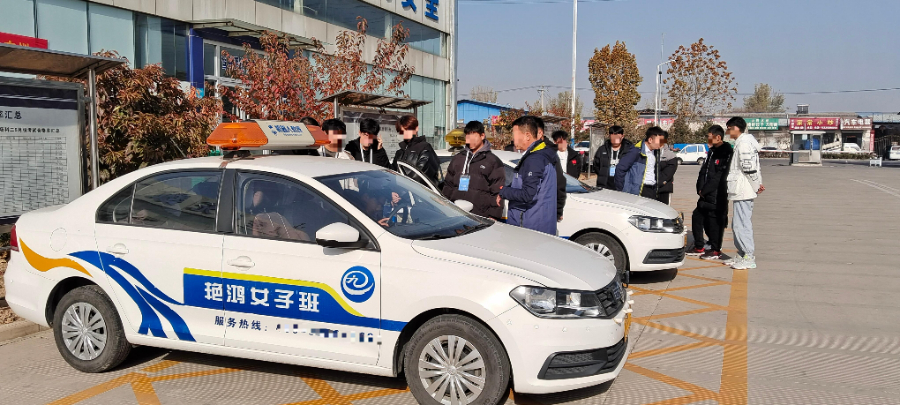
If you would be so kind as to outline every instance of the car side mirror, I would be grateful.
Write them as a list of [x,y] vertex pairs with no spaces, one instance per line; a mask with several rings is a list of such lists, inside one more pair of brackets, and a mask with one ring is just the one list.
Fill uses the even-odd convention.
[[368,241],[361,239],[359,231],[346,223],[337,222],[326,226],[318,230],[315,235],[317,244],[327,248],[356,249],[363,248],[368,244]]
[[470,202],[465,200],[458,200],[454,202],[455,205],[467,212],[471,212],[471,211],[474,207],[473,203]]

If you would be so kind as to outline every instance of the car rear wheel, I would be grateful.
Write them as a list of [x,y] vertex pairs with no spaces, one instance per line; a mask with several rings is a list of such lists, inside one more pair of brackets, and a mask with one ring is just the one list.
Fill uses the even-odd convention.
[[440,404],[451,405],[462,404],[495,405],[504,400],[508,390],[511,373],[509,361],[506,352],[498,340],[487,328],[470,318],[459,315],[441,315],[423,324],[414,334],[408,344],[404,362],[405,376],[411,392],[419,404]]
[[91,285],[73,289],[62,298],[55,310],[53,326],[56,345],[64,360],[77,370],[92,373],[103,372],[118,366],[129,354],[131,347],[124,335],[122,324],[113,304],[99,286]]
[[705,163],[705,158],[700,158],[697,160],[697,164],[699,165],[703,165],[704,161]]
[[626,269],[627,259],[625,251],[616,239],[609,235],[601,233],[588,233],[577,238],[575,242],[591,249],[610,260],[615,266],[620,279],[624,280],[624,274]]

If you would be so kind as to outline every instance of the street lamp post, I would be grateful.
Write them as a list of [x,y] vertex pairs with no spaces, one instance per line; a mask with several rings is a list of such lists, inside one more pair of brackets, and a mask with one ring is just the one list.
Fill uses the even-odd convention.
[[571,126],[570,130],[571,142],[573,145],[575,141],[575,130],[576,126],[575,122],[576,112],[576,60],[577,26],[577,4],[578,0],[573,0],[573,27],[572,60],[572,70],[571,111]]
[[669,61],[662,63],[657,66],[656,88],[655,99],[655,104],[654,125],[659,127],[659,121],[660,99],[660,91],[661,77],[662,73],[661,71],[661,67],[667,64],[674,62],[674,60],[669,60]]

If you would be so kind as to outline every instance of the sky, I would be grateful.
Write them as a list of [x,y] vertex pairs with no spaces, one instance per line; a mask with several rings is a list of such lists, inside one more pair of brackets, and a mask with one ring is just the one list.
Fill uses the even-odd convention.
[[[717,0],[632,0],[610,1],[584,0],[578,4],[578,27],[576,88],[585,105],[585,116],[593,115],[593,96],[588,79],[587,63],[595,50],[622,40],[635,55],[643,81],[639,88],[642,93],[641,107],[654,98],[656,65],[660,62],[661,38],[665,37],[664,55],[668,57],[681,45],[687,46],[701,38],[718,50],[735,77],[739,94],[733,104],[740,107],[746,93],[752,93],[755,83],[769,83],[776,91],[800,93],[900,87],[900,1],[896,0]],[[498,102],[516,107],[540,99],[536,89],[501,91],[536,85],[552,85],[547,94],[555,94],[571,87],[572,51],[572,2],[546,4],[565,0],[459,0],[459,99],[464,99],[474,86],[489,86],[499,91]],[[797,104],[809,104],[811,112],[841,111],[897,113],[900,109],[900,90],[862,93],[785,95],[787,112],[794,112]],[[517,4],[491,4],[497,1],[512,2]]]

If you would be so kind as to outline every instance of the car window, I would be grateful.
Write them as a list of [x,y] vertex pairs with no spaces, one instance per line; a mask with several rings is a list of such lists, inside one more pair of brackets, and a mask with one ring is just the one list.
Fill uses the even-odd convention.
[[684,153],[693,153],[697,152],[697,148],[698,147],[691,145],[684,147]]
[[134,183],[129,185],[111,197],[98,208],[96,215],[96,221],[104,223],[114,223],[127,224],[129,223],[134,187]]
[[464,211],[442,196],[404,176],[388,170],[377,170],[318,177],[317,180],[339,194],[368,217],[383,227],[392,234],[404,238],[418,240],[440,239],[453,237],[478,230],[491,225],[493,221],[472,215]]
[[235,219],[236,233],[242,235],[283,240],[306,242],[314,242],[316,233],[322,228],[333,223],[339,222],[354,226],[347,215],[329,200],[314,192],[305,186],[293,181],[279,177],[253,173],[238,173],[237,180]]
[[158,175],[142,180],[135,185],[133,201],[130,219],[131,224],[160,228],[193,231],[215,231],[219,189],[221,182],[221,172],[172,172]]

